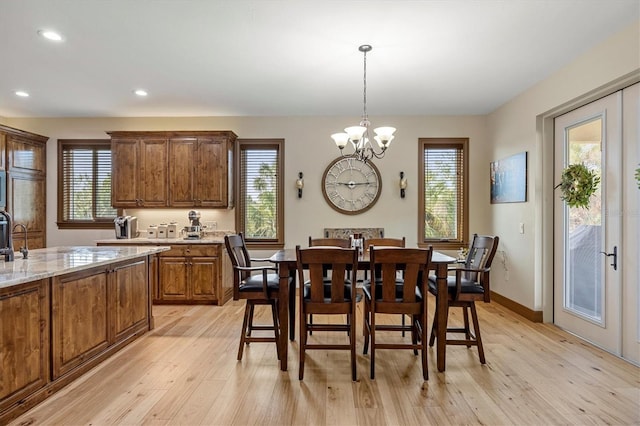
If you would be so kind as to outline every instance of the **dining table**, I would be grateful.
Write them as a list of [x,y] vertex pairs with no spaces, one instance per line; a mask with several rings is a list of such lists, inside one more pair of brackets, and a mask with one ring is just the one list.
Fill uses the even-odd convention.
[[[287,371],[288,346],[287,337],[291,340],[295,340],[295,298],[297,262],[295,249],[284,249],[276,251],[268,260],[277,265],[280,282],[278,313],[278,317],[280,325],[279,346],[281,351],[280,358],[280,367],[281,371]],[[437,290],[436,302],[437,322],[438,326],[436,330],[436,346],[437,368],[439,372],[445,371],[446,361],[446,349],[447,309],[448,298],[447,279],[449,267],[456,262],[456,258],[437,251],[433,251],[429,269],[435,271]],[[369,253],[365,252],[358,257],[358,270],[370,270]]]

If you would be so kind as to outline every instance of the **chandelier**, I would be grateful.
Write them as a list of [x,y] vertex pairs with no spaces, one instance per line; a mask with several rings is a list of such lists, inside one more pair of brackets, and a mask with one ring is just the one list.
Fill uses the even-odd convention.
[[[345,128],[343,133],[337,133],[330,135],[340,150],[341,156],[353,158],[366,162],[374,157],[378,159],[384,157],[386,151],[394,137],[393,133],[397,130],[393,127],[379,127],[374,129],[375,136],[373,138],[377,144],[377,148],[372,142],[369,129],[371,123],[368,118],[367,109],[366,58],[367,53],[372,50],[372,45],[361,45],[358,50],[364,54],[363,103],[363,112],[362,119],[358,126],[353,126]],[[349,142],[353,145],[354,151],[349,154],[345,154],[344,149]]]

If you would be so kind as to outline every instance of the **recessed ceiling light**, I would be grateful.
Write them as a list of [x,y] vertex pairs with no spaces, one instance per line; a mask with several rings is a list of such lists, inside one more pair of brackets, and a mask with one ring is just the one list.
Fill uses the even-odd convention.
[[24,91],[18,90],[19,91],[15,91],[15,95],[22,97],[29,97],[29,93],[28,93]]
[[48,30],[38,30],[38,34],[43,37],[49,40],[54,41],[61,41],[63,40],[62,36],[58,33],[54,31]]
[[138,95],[136,96],[144,97],[148,95],[147,91],[146,91],[142,89],[136,89],[135,91],[134,89],[134,94]]

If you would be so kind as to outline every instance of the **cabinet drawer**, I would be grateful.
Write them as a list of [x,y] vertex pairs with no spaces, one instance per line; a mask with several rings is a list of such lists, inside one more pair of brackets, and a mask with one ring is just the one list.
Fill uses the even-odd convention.
[[220,244],[204,245],[190,245],[177,245],[171,246],[171,250],[160,253],[160,257],[174,257],[178,256],[191,257],[195,256],[202,257],[214,257],[219,255],[220,248]]

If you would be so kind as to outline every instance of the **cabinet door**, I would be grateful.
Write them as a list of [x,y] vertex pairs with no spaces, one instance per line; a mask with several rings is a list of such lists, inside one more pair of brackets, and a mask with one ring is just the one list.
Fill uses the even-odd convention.
[[54,379],[61,376],[102,352],[109,346],[110,337],[108,305],[107,276],[106,268],[98,268],[52,278],[52,325],[51,329],[52,363],[52,375]]
[[138,151],[138,144],[137,139],[112,139],[111,147],[112,155],[112,207],[136,207],[139,205],[138,176],[141,166]]
[[139,203],[141,207],[167,207],[168,199],[167,143],[166,139],[143,139],[139,141],[140,167],[138,178],[139,184]]
[[227,207],[227,191],[228,187],[227,176],[227,146],[225,138],[218,137],[216,138],[198,138],[198,154],[196,166],[196,205],[206,207]]
[[[28,231],[29,243],[28,247],[32,249],[44,247],[46,231],[46,209],[45,205],[46,195],[46,185],[44,176],[32,173],[27,173],[9,172],[8,177],[7,204],[8,210],[12,217],[15,224],[19,223],[25,225]],[[19,247],[23,245],[24,235],[21,228],[16,228],[16,232],[12,235],[15,240],[15,246]]]
[[188,300],[188,266],[186,257],[161,257],[159,262],[160,300]]
[[195,257],[190,259],[191,279],[192,300],[216,300],[216,285],[219,280],[218,276],[219,272],[219,261],[217,257]]
[[44,176],[46,172],[46,147],[43,143],[37,142],[25,138],[9,135],[7,143],[7,147],[9,155],[9,170],[35,173],[39,175]]
[[49,368],[49,304],[48,279],[31,282],[20,286],[0,290],[0,347],[2,355],[0,359],[0,413],[32,393],[41,388],[48,382]]
[[194,138],[180,138],[169,140],[170,158],[169,165],[170,173],[170,199],[169,204],[173,207],[191,207],[196,205],[194,193],[194,187],[196,176],[196,171],[193,166],[196,164],[197,148],[197,140]]
[[148,270],[147,262],[143,258],[138,261],[115,267],[111,276],[113,289],[109,292],[113,295],[112,324],[114,328],[113,333],[115,337],[115,341],[123,340],[138,331],[148,329],[148,294],[149,290],[147,278]]

